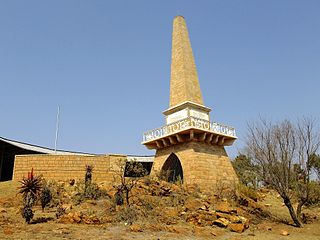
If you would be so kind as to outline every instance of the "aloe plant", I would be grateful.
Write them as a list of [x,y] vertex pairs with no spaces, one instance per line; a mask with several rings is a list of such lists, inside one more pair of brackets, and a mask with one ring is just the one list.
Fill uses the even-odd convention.
[[22,194],[24,202],[27,205],[32,206],[33,204],[36,200],[38,195],[42,188],[42,178],[39,176],[34,176],[33,171],[33,167],[31,171],[32,172],[28,172],[28,176],[26,179],[24,176],[23,180],[19,181],[21,184],[21,186],[19,188],[19,193]]
[[21,185],[19,188],[19,193],[23,196],[24,206],[22,210],[22,215],[26,222],[29,224],[32,219],[34,214],[33,215],[32,207],[36,201],[38,195],[42,188],[42,178],[39,176],[34,176],[33,171],[33,167],[30,173],[29,171],[26,179],[25,177],[20,181]]

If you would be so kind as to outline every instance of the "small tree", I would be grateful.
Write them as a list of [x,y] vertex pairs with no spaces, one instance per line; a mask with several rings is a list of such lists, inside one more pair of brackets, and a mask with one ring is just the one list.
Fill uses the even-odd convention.
[[[311,169],[311,156],[317,152],[320,145],[320,141],[318,133],[315,128],[315,120],[305,118],[294,124],[287,120],[277,124],[273,124],[264,120],[257,123],[253,124],[248,127],[247,146],[250,156],[254,162],[259,168],[259,174],[261,178],[265,183],[270,185],[279,193],[288,209],[292,219],[297,227],[301,227],[301,211],[302,207],[308,200]],[[293,193],[297,195],[298,201],[298,205],[295,211],[293,207],[292,202]]]
[[309,118],[302,118],[296,126],[297,152],[297,162],[299,165],[301,170],[300,174],[296,175],[296,192],[298,199],[297,214],[300,220],[302,219],[301,213],[302,211],[302,207],[308,202],[310,193],[310,183],[312,168],[312,164],[315,156],[317,152],[320,147],[320,133],[319,129],[316,125],[315,119]]
[[[118,164],[118,169],[117,173],[115,177],[119,179],[120,181],[120,186],[117,186],[118,191],[117,189],[118,194],[122,194],[124,191],[127,206],[130,206],[130,203],[131,193],[134,188],[137,184],[141,177],[145,176],[147,173],[146,169],[145,169],[141,163],[135,161],[119,160]],[[117,196],[118,199],[120,199],[120,196]]]

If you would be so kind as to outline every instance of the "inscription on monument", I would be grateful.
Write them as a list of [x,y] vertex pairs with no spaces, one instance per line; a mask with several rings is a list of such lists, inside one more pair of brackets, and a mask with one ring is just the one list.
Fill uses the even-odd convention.
[[213,133],[222,134],[227,136],[236,137],[236,133],[234,128],[232,127],[221,124],[214,122],[210,123],[210,122],[205,120],[193,117],[190,117],[183,119],[174,123],[166,125],[162,127],[146,132],[143,136],[143,140],[144,142],[163,137],[170,134],[175,133],[177,133],[183,130],[194,128],[196,129],[205,130]]

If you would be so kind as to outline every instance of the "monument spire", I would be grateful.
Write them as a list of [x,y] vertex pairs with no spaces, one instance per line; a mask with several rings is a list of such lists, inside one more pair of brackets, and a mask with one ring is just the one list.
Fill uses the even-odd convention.
[[198,78],[196,67],[189,37],[187,26],[184,17],[180,16],[176,16],[173,21],[172,44],[171,76],[170,85],[170,108],[178,105],[184,102],[189,101],[198,104],[203,105],[203,101],[199,83]]
[[220,182],[233,184],[238,181],[234,170],[226,152],[223,146],[230,146],[237,139],[235,129],[225,125],[214,122],[210,122],[210,108],[204,106],[193,55],[186,24],[183,16],[176,16],[173,22],[171,75],[170,86],[170,107],[162,113],[165,115],[166,125],[149,131],[145,132],[143,136],[143,144],[150,149],[156,149],[156,153],[152,167],[151,174],[159,173],[164,175],[167,181],[176,181],[180,179],[187,185],[196,183],[200,187],[205,189],[209,186]]

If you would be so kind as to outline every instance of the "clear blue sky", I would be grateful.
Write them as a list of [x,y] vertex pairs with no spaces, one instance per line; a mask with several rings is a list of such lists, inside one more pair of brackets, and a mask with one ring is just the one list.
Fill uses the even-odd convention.
[[260,115],[274,120],[295,119],[304,115],[320,117],[319,97],[320,85],[320,1],[314,0],[227,1],[223,0],[192,1],[180,0],[152,1],[148,0],[126,1],[32,1],[2,0],[0,6],[0,136],[43,146],[53,147],[57,106],[61,105],[60,131],[58,145],[60,149],[99,153],[154,154],[140,144],[143,132],[164,125],[162,111],[168,109],[169,95],[172,19],[178,14],[185,16],[188,27],[196,62],[205,105],[212,108],[211,119],[236,127],[239,139],[233,146],[226,148],[232,157],[243,147],[247,123],[258,119]]

